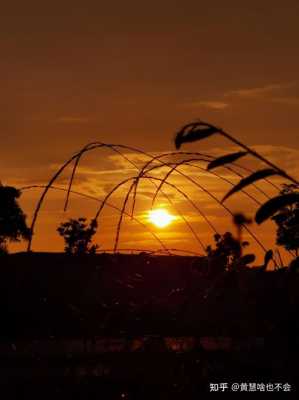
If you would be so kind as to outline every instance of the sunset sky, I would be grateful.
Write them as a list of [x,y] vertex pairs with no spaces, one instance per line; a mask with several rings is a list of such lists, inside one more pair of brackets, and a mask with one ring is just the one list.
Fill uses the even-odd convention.
[[[222,127],[299,177],[299,80],[298,25],[299,5],[298,0],[279,2],[253,0],[249,2],[228,1],[202,2],[198,0],[141,2],[137,1],[35,2],[24,2],[6,2],[1,6],[0,25],[0,63],[1,97],[0,131],[1,139],[0,161],[1,181],[5,184],[20,187],[32,184],[45,184],[61,163],[88,142],[122,143],[156,154],[174,150],[173,135],[183,124],[199,118]],[[134,168],[119,156],[107,150],[100,150],[83,158],[74,189],[102,198],[119,181],[136,174]],[[53,191],[42,209],[33,244],[35,250],[61,250],[63,243],[55,231],[58,224],[72,216],[92,216],[98,206],[94,201],[71,197],[69,211],[63,213],[63,193]],[[214,203],[182,177],[175,174],[170,182],[178,185],[207,213],[221,231],[232,230],[231,221]],[[201,252],[200,248],[181,219],[177,218],[169,228],[153,229],[165,242],[167,246]],[[124,221],[120,242],[120,248],[157,248],[157,244],[143,229],[128,219]],[[199,233],[205,245],[212,242],[212,233],[193,208],[172,189],[167,188],[171,199]],[[104,248],[112,248],[118,213],[106,208],[100,223],[100,230],[96,240]],[[183,150],[222,154],[231,149],[231,144],[216,137],[203,142],[186,145]],[[191,167],[183,170],[207,187],[220,199],[229,186]],[[146,223],[154,186],[148,182],[141,186],[135,216]],[[40,191],[34,190],[22,194],[21,202],[29,222]],[[257,206],[240,196],[226,204],[234,210],[244,210],[252,217]],[[260,230],[253,226],[253,230],[262,237],[270,247],[274,241],[273,224],[269,223]],[[147,161],[147,157],[128,152],[127,156],[140,166]],[[176,211],[159,195],[156,206],[165,207],[176,216]],[[120,206],[126,190],[120,190],[110,203]],[[61,186],[67,182],[69,170],[57,184]],[[155,176],[165,176],[167,168]],[[255,166],[249,159],[244,164]]]

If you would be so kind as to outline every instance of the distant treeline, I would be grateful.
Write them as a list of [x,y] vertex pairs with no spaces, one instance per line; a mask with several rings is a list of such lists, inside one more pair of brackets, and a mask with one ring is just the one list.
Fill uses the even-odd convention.
[[297,313],[299,302],[299,275],[284,271],[270,272],[262,272],[254,269],[241,272],[224,272],[214,275],[206,272],[204,258],[192,257],[111,254],[88,255],[82,257],[51,253],[21,253],[4,256],[1,260],[0,283],[1,333],[2,339],[16,337],[82,336],[103,335],[127,335],[160,334],[173,336],[182,335],[217,335],[230,336],[265,335],[272,331],[280,335],[287,335],[292,330],[298,331]]

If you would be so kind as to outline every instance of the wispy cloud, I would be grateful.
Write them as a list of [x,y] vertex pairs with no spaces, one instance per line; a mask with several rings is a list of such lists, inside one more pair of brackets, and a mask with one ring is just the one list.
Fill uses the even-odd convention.
[[228,102],[207,100],[208,101],[195,101],[188,103],[185,104],[186,107],[194,108],[203,107],[215,110],[222,110],[228,107],[230,105],[227,103]]
[[242,101],[251,100],[264,101],[294,106],[299,106],[299,96],[295,93],[291,93],[293,88],[297,90],[298,82],[286,82],[284,83],[277,83],[261,86],[242,88],[226,92],[214,99],[198,99],[184,103],[184,107],[193,108],[197,108],[204,107],[213,110],[222,110],[226,109],[232,105],[237,101],[244,100]]
[[245,98],[262,98],[271,96],[276,94],[283,90],[296,86],[296,82],[287,82],[289,83],[271,84],[259,87],[247,88],[230,91],[224,94],[224,97],[236,97],[234,96]]
[[235,98],[246,100],[265,100],[269,102],[283,104],[293,106],[299,106],[299,97],[296,93],[292,93],[292,89],[298,89],[298,82],[286,82],[288,83],[271,84],[259,87],[249,88],[234,90],[224,94],[224,96],[226,99],[230,98],[232,102]]

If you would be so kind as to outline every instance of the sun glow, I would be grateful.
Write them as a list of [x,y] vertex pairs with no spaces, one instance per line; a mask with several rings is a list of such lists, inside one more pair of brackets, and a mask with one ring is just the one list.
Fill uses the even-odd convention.
[[175,217],[168,213],[168,211],[164,209],[154,209],[156,210],[151,210],[149,213],[149,219],[151,223],[160,228],[163,228],[169,225],[175,218]]

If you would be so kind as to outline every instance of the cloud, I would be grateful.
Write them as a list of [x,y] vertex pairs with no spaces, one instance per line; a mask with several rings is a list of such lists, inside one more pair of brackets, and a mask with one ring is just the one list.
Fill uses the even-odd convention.
[[237,100],[265,100],[286,105],[297,106],[299,105],[299,97],[295,95],[290,95],[289,91],[298,85],[298,82],[287,82],[285,83],[280,83],[270,84],[262,86],[249,88],[243,88],[226,92],[214,99],[198,100],[191,101],[184,104],[185,107],[194,108],[204,107],[213,110],[223,110],[229,107]]
[[212,101],[206,100],[208,101],[194,101],[186,104],[187,107],[197,108],[199,107],[203,107],[215,110],[222,110],[228,107],[230,105],[226,102],[220,101]]
[[79,167],[77,173],[78,175],[95,176],[102,176],[106,177],[108,175],[115,175],[113,174],[120,175],[118,174],[123,175],[130,172],[137,171],[137,170],[133,168],[129,168],[123,169],[125,168],[119,169],[121,168],[103,169],[94,169],[86,167]]
[[225,99],[231,97],[232,101],[236,98],[247,100],[252,100],[254,99],[259,100],[264,100],[269,101],[275,103],[293,106],[299,106],[299,98],[296,94],[290,93],[291,89],[295,89],[299,82],[288,82],[290,83],[272,84],[267,85],[260,87],[248,88],[236,90],[231,91],[224,94]]
[[257,98],[268,97],[282,90],[290,88],[296,85],[296,82],[288,82],[290,83],[272,84],[271,84],[259,87],[241,89],[230,91],[224,94],[225,97],[236,97],[234,96],[245,98]]
[[282,168],[287,170],[290,173],[298,175],[299,169],[299,150],[294,148],[290,148],[286,146],[258,145],[260,146],[255,146],[255,150],[256,150],[262,154],[267,158],[268,158]]
[[146,156],[145,154],[139,153],[130,152],[130,153],[126,152],[126,153],[122,152],[122,154],[117,154],[109,155],[107,158],[115,167],[123,169],[125,168],[126,169],[130,168],[130,170],[137,171],[136,167],[141,168],[144,164],[150,160],[150,157]]

